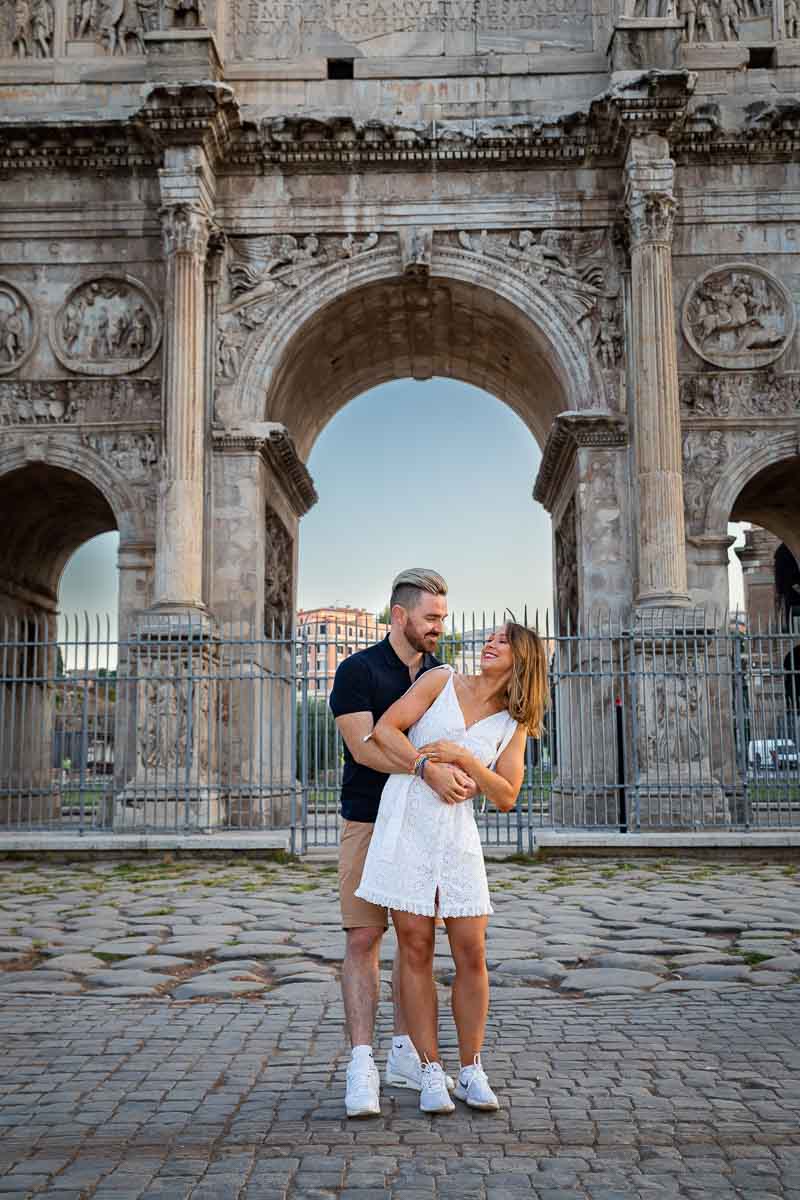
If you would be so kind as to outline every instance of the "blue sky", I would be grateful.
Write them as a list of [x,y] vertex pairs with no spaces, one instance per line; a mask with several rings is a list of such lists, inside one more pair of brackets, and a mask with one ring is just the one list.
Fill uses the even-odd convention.
[[[451,612],[511,609],[517,614],[551,606],[551,532],[549,516],[530,496],[542,454],[528,428],[506,405],[480,390],[447,378],[424,381],[402,380],[382,385],[354,399],[324,428],[307,462],[321,500],[301,522],[298,603],[305,608],[335,604],[359,605],[375,612],[385,605],[392,576],[408,566],[431,566],[449,580]],[[61,579],[61,611],[113,612],[116,604],[116,533],[95,538],[74,555]]]

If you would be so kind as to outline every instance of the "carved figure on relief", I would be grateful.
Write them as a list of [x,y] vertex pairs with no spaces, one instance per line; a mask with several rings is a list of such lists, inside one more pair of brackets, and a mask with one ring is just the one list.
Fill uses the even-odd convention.
[[793,301],[786,288],[762,269],[743,262],[712,269],[691,285],[683,305],[683,328],[688,341],[699,355],[718,366],[748,368],[772,361],[781,355],[794,331],[795,321]]
[[7,374],[19,367],[32,350],[35,329],[33,311],[22,293],[10,284],[0,282],[0,374]]
[[231,238],[229,242],[234,260],[227,266],[232,296],[236,297],[258,287],[263,290],[265,285],[272,291],[276,285],[275,274],[281,272],[279,282],[288,287],[298,287],[303,269],[325,263],[327,259],[325,252],[320,250],[319,239],[314,235],[308,235],[301,241],[290,235],[267,235],[256,238]]
[[140,5],[134,0],[110,0],[109,4],[105,7],[101,21],[101,39],[105,42],[107,50],[112,56],[118,52],[124,57],[127,53],[127,40],[132,38],[139,53],[144,54],[145,50],[142,34],[147,27],[140,9]]
[[45,384],[39,381],[21,381],[17,382],[3,381],[0,385],[0,425],[30,424],[73,423],[77,420],[82,408],[82,399],[68,393],[64,384]]
[[785,35],[787,39],[797,39],[800,20],[800,7],[797,0],[784,0],[784,11]]
[[88,282],[75,289],[53,321],[52,330],[53,348],[60,360],[71,369],[98,374],[110,374],[138,369],[155,354],[160,338],[158,316],[155,304],[140,284],[128,279],[105,278]]
[[55,20],[52,0],[16,0],[14,8],[14,22],[12,38],[12,51],[18,58],[35,57],[44,59],[52,57]]
[[205,4],[204,0],[167,0],[167,5],[172,15],[172,26],[178,28],[191,28],[206,27],[207,23]]
[[84,443],[119,470],[121,474],[134,481],[145,480],[151,477],[159,458],[158,446],[153,435],[149,433],[137,434],[126,432],[115,434],[86,433],[83,437]]

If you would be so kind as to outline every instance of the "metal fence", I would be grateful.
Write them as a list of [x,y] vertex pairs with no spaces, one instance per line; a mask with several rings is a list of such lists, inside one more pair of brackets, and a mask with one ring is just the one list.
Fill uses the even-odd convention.
[[[342,743],[327,703],[336,668],[345,657],[385,636],[375,619],[356,612],[298,624],[292,633],[254,634],[240,628],[219,633],[207,625],[170,622],[128,639],[112,640],[108,621],[81,619],[6,620],[0,627],[0,829],[13,830],[203,831],[289,827],[296,851],[338,841]],[[539,827],[618,830],[800,827],[800,630],[778,626],[753,630],[738,616],[718,621],[686,612],[679,627],[663,625],[658,612],[632,626],[607,615],[556,634],[541,622],[549,660],[552,700],[543,737],[527,744],[525,778],[516,808],[509,814],[475,808],[484,843],[530,850]],[[465,673],[477,672],[481,648],[496,620],[482,616],[454,623],[440,642],[439,657]]]

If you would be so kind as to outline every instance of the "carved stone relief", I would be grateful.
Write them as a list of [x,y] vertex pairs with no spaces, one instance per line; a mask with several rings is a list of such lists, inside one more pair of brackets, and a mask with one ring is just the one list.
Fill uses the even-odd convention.
[[69,379],[52,381],[30,380],[0,380],[0,426],[42,424],[87,424],[113,421],[138,422],[156,422],[160,414],[160,382],[148,379]]
[[152,479],[159,461],[159,448],[156,436],[150,432],[138,433],[131,432],[109,433],[86,432],[82,437],[84,444],[117,469],[120,473],[133,482],[144,481]]
[[255,290],[266,296],[283,288],[294,289],[301,285],[309,270],[329,264],[338,260],[351,258],[378,247],[380,235],[372,233],[360,241],[351,233],[342,239],[326,238],[322,240],[313,234],[299,238],[288,234],[268,235],[252,238],[229,238],[231,258],[228,267],[229,284],[232,297],[236,298]]
[[71,292],[65,303],[51,322],[50,337],[54,353],[61,363],[70,370],[88,375],[121,375],[139,370],[155,355],[161,340],[161,321],[156,301],[142,283],[128,276],[95,278],[80,285]]
[[747,430],[696,430],[684,434],[682,451],[683,461],[684,508],[687,528],[692,532],[702,532],[710,495],[730,460],[769,442],[771,431],[767,429]]
[[53,57],[54,48],[55,14],[52,0],[14,0],[13,4],[9,4],[7,10],[10,20],[10,25],[3,40],[5,44],[2,53],[20,59],[48,59]]
[[380,234],[372,233],[360,238],[351,233],[344,236],[319,237],[311,235],[300,238],[289,235],[270,235],[254,238],[228,238],[229,256],[227,275],[231,303],[221,307],[217,325],[216,355],[218,382],[225,384],[237,379],[248,338],[253,331],[260,329],[281,301],[308,284],[311,278],[320,268],[346,262],[382,247]]
[[644,660],[640,688],[637,698],[637,726],[639,733],[639,764],[646,769],[664,769],[664,764],[673,763],[679,766],[697,762],[707,756],[707,739],[701,707],[701,692],[695,677],[675,671],[666,679],[648,654]]
[[[690,45],[696,42],[734,42],[748,36],[767,37],[771,35],[771,18],[772,10],[770,0],[678,0],[678,15],[685,20],[683,39]],[[784,0],[790,4],[797,0]]]
[[696,354],[717,366],[736,369],[752,369],[773,362],[784,353],[794,333],[796,320],[792,297],[783,283],[762,268],[748,263],[736,262],[713,268],[702,275],[689,286],[682,308],[682,326],[685,337]]
[[738,418],[752,416],[787,416],[800,413],[800,374],[779,374],[770,368],[764,371],[732,374],[727,372],[682,375],[680,381],[680,398],[682,413],[687,418],[699,417]]
[[19,289],[7,281],[0,279],[0,374],[7,374],[16,370],[21,366],[33,351],[38,332],[37,323],[33,307]]
[[575,502],[573,498],[567,506],[555,535],[555,559],[556,604],[559,620],[560,632],[566,632],[568,625],[571,630],[576,630],[579,611],[577,530]]
[[[167,772],[190,767],[193,775],[207,771],[209,761],[210,697],[209,680],[200,676],[189,682],[188,673],[176,668],[176,664],[163,664],[164,674],[160,672],[161,664],[157,661],[151,664],[140,659],[139,670],[146,677],[139,682],[139,708],[142,718],[138,731],[137,748],[139,770],[147,777],[152,773]],[[191,740],[189,716],[190,696],[192,705]],[[146,674],[149,665],[153,674]]]
[[293,541],[282,521],[271,508],[266,508],[266,546],[264,612],[264,630],[266,636],[281,636],[281,632],[290,628],[292,613],[292,591]]
[[620,284],[616,255],[607,230],[579,233],[553,229],[539,230],[523,229],[510,232],[491,232],[484,230],[479,233],[460,231],[457,235],[458,244],[466,251],[499,259],[548,289],[569,309],[577,322],[584,323],[590,342],[598,347],[598,353],[604,366],[615,366],[620,357],[622,347],[617,304]]

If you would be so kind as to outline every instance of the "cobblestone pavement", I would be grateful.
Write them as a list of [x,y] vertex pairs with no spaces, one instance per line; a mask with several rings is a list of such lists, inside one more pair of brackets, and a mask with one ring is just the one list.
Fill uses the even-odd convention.
[[[331,866],[316,864],[190,861],[82,864],[0,863],[0,1054],[0,1194],[107,1200],[270,1200],[336,1196],[343,1200],[531,1197],[542,1200],[686,1197],[800,1200],[800,911],[794,866],[679,863],[489,864],[497,913],[491,924],[489,954],[494,986],[485,1060],[503,1108],[499,1114],[477,1114],[460,1105],[451,1117],[420,1115],[415,1094],[384,1088],[382,1118],[354,1123],[343,1118],[345,1046],[336,976],[341,948]],[[442,934],[436,970],[442,992],[444,1063],[456,1066],[454,1030],[446,1008],[450,964]],[[388,987],[381,1010],[379,1061],[384,1056],[391,1031]]]
[[[95,862],[74,865],[0,860],[0,995],[169,996],[176,1000],[268,995],[290,1002],[297,996],[328,1000],[338,996],[338,968],[343,949],[337,901],[335,864],[236,860],[218,863],[193,857],[176,861]],[[489,926],[489,960],[493,986],[520,1002],[555,993],[566,998],[697,990],[715,993],[738,986],[773,987],[800,982],[800,872],[795,865],[710,863],[666,859],[659,861],[489,862],[489,874],[496,913]],[[435,971],[441,986],[450,983],[452,967],[444,931],[440,931]],[[388,969],[395,948],[392,933],[384,939],[383,962]]]

